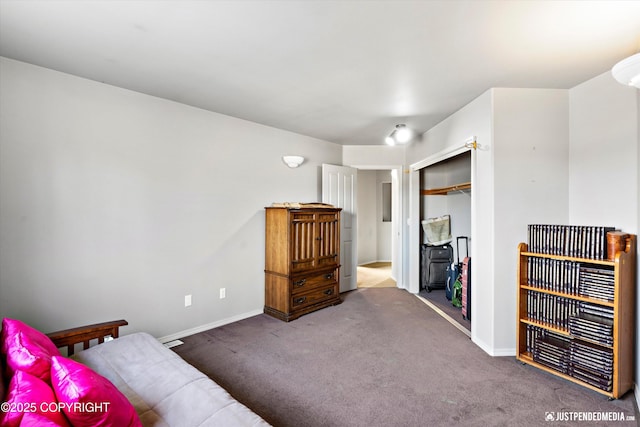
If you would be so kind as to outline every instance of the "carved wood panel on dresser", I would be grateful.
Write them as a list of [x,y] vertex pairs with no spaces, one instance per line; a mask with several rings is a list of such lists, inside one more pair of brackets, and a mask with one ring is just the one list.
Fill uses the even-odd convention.
[[339,295],[340,225],[340,209],[331,207],[304,207],[300,208],[280,207],[266,207],[265,286],[265,313],[285,321],[293,320],[303,315],[328,306],[342,303]]

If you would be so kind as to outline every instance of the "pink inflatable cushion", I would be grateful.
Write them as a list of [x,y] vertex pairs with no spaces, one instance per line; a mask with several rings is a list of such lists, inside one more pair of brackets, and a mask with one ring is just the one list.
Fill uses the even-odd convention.
[[2,344],[1,351],[6,357],[7,367],[9,376],[13,375],[14,371],[20,370],[24,371],[41,379],[50,384],[50,372],[51,356],[60,355],[59,351],[53,343],[46,335],[18,320],[4,318],[2,322],[2,332],[0,336],[0,340]]
[[141,427],[142,425],[134,408],[124,395],[108,380],[84,365],[69,359],[59,356],[52,357],[51,372],[52,385],[59,402],[63,405],[63,411],[71,423],[75,427]]
[[68,426],[67,421],[63,424],[59,424],[54,421],[47,418],[40,414],[36,413],[26,413],[22,419],[19,427],[61,427]]
[[68,426],[65,416],[59,411],[56,398],[53,391],[49,385],[42,380],[34,376],[22,371],[16,371],[9,384],[7,391],[5,407],[0,412],[0,425],[10,427],[18,427],[25,416],[32,413],[39,413],[46,419],[50,420],[57,426]]

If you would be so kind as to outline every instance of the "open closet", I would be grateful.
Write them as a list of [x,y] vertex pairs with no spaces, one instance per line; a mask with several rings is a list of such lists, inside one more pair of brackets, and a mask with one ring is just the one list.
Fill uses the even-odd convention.
[[470,330],[471,307],[465,291],[465,307],[457,307],[452,304],[450,291],[454,292],[454,303],[457,295],[462,300],[462,295],[453,290],[455,279],[450,279],[449,276],[456,276],[442,270],[447,267],[452,268],[451,264],[462,264],[465,257],[470,257],[471,223],[471,152],[467,151],[420,169],[420,217],[422,226],[420,230],[421,254],[420,295],[426,299],[459,324]]

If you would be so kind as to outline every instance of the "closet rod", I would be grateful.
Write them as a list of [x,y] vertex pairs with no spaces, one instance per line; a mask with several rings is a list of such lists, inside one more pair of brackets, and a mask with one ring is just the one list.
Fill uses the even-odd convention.
[[453,191],[462,191],[471,189],[471,182],[466,182],[468,183],[463,183],[451,186],[429,189],[421,190],[421,195],[445,195]]

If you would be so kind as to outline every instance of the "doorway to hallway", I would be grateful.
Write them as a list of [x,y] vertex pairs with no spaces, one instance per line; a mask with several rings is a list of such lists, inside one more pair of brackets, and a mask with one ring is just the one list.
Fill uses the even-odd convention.
[[395,287],[397,286],[396,282],[391,275],[391,262],[375,262],[363,265],[357,267],[357,288],[372,288]]
[[398,244],[398,188],[397,171],[392,169],[370,169],[366,170],[358,169],[358,183],[359,187],[358,198],[358,232],[357,287],[380,287],[397,286],[398,273],[396,264]]

